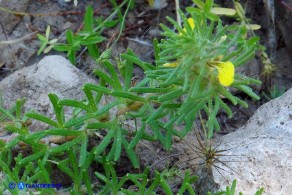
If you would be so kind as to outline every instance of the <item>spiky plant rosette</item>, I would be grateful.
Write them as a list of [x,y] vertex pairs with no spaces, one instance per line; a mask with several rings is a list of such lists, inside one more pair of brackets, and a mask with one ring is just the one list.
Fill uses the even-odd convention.
[[157,82],[155,85],[162,89],[171,88],[169,92],[162,94],[157,98],[162,105],[159,111],[162,112],[163,108],[167,109],[172,108],[176,108],[176,114],[172,114],[171,119],[166,127],[175,123],[180,124],[184,121],[189,130],[199,111],[202,110],[207,114],[208,118],[206,124],[208,128],[208,137],[212,137],[214,129],[219,130],[220,126],[216,118],[220,108],[224,110],[232,118],[232,112],[228,105],[221,99],[224,97],[228,99],[235,105],[239,104],[244,107],[249,106],[246,102],[240,99],[229,92],[229,88],[234,87],[244,92],[251,97],[257,100],[260,98],[252,90],[249,84],[260,84],[260,81],[241,75],[236,73],[236,68],[241,65],[245,64],[248,60],[254,57],[257,47],[258,37],[247,38],[247,30],[245,26],[238,25],[224,26],[219,18],[213,19],[209,19],[206,13],[193,8],[186,8],[190,17],[186,17],[181,11],[180,13],[183,23],[182,28],[177,22],[170,18],[166,18],[174,25],[174,31],[161,23],[161,28],[165,31],[161,34],[165,37],[156,47],[156,57],[157,69],[146,71],[147,77],[154,78]]

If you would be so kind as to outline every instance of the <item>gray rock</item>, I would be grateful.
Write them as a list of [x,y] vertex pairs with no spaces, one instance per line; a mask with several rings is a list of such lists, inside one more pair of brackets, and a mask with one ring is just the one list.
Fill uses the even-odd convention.
[[220,170],[221,174],[213,167],[214,181],[221,186],[219,187],[223,190],[226,185],[230,185],[233,179],[237,179],[237,195],[240,190],[245,194],[254,194],[259,187],[263,187],[265,190],[265,194],[270,195],[290,194],[292,191],[292,183],[291,181],[292,169],[292,99],[292,88],[280,97],[269,102],[260,107],[247,123],[246,125],[234,132],[222,137],[220,141],[224,144],[218,149],[231,149],[223,153],[227,155],[235,155],[233,156],[224,156],[219,159],[225,163],[225,165],[218,163],[216,165],[226,170]]
[[[54,118],[54,115],[51,102],[48,97],[48,93],[55,93],[60,98],[81,99],[85,96],[81,88],[85,82],[89,82],[94,83],[95,81],[90,78],[74,66],[67,60],[60,56],[55,55],[51,56],[47,56],[37,63],[31,66],[19,70],[4,79],[0,83],[0,90],[2,94],[4,102],[4,107],[9,107],[13,105],[17,99],[22,98],[26,99],[24,112],[32,109],[49,117]],[[46,127],[41,124],[35,124],[33,123],[30,129],[34,131],[40,130]],[[66,114],[70,114],[68,110]]]

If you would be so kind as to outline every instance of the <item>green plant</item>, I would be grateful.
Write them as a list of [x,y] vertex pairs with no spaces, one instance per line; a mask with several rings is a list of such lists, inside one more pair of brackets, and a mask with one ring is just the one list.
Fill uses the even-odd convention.
[[[174,123],[181,124],[185,121],[186,127],[184,131],[180,133],[173,131],[175,134],[184,135],[192,128],[192,122],[196,118],[198,111],[203,110],[208,116],[207,126],[208,128],[208,137],[212,137],[214,129],[219,129],[220,127],[216,119],[216,115],[221,107],[231,117],[232,113],[227,104],[222,101],[221,96],[223,96],[230,100],[234,105],[239,104],[244,107],[248,106],[245,102],[234,96],[228,91],[226,87],[234,87],[246,93],[254,99],[259,99],[259,98],[248,85],[252,83],[260,84],[260,81],[245,77],[234,73],[234,66],[238,67],[254,56],[258,38],[254,37],[247,40],[244,37],[246,30],[245,26],[222,26],[221,21],[217,21],[202,11],[194,8],[187,8],[187,10],[192,17],[188,20],[182,13],[181,16],[184,22],[184,28],[182,28],[172,19],[168,18],[171,23],[175,26],[179,33],[174,32],[168,27],[161,25],[164,30],[162,34],[167,38],[157,45],[157,52],[156,56],[157,68],[146,71],[147,77],[157,80],[154,85],[159,86],[160,92],[155,92],[151,99],[158,100],[162,105],[155,114],[148,121],[154,119],[161,118],[169,114],[169,122],[163,126],[171,128]],[[194,24],[191,26],[189,20],[192,19]],[[207,16],[212,20],[207,23]],[[231,51],[230,48],[236,48]],[[141,90],[138,92],[147,92]]]
[[[231,186],[226,186],[226,190],[222,192],[215,193],[214,195],[235,195],[236,193],[235,194],[236,184],[236,180],[233,181]],[[260,189],[256,191],[255,195],[262,195],[264,191],[263,188],[260,188]],[[243,195],[243,193],[241,192],[239,192],[239,195]],[[208,195],[213,195],[210,193],[208,193]]]
[[[66,33],[66,39],[68,43],[67,44],[57,43],[58,39],[49,40],[50,27],[47,28],[45,37],[39,34],[37,35],[39,39],[41,42],[41,47],[38,52],[39,55],[43,50],[46,53],[50,51],[53,48],[58,51],[66,51],[67,53],[68,59],[69,59],[71,63],[75,64],[75,62],[76,52],[81,49],[81,46],[85,46],[88,50],[90,56],[94,58],[94,59],[99,57],[99,50],[96,45],[98,43],[102,42],[105,38],[99,35],[102,33],[101,26],[95,29],[93,27],[93,9],[90,7],[88,7],[85,14],[84,21],[84,27],[82,31],[78,32],[78,34],[74,35],[72,31],[73,30],[67,30]],[[44,48],[48,45],[49,45],[46,49]]]
[[[111,18],[116,14],[121,27],[120,35],[124,27],[126,17],[122,15],[121,7],[127,4],[126,13],[134,5],[132,0],[122,2],[119,7],[115,1],[110,1],[115,9],[112,15],[95,27],[92,8],[87,8],[84,21],[84,30],[75,34],[70,29],[66,33],[67,43],[59,43],[55,40],[49,40],[49,27],[46,32],[46,36],[38,35],[42,45],[39,52],[55,49],[59,51],[66,51],[71,63],[75,62],[76,53],[84,46],[88,49],[89,55],[98,62],[99,66],[93,72],[99,79],[99,84],[86,83],[82,88],[86,98],[82,101],[71,99],[61,99],[55,94],[48,95],[53,107],[55,119],[50,118],[32,110],[22,115],[21,110],[23,103],[17,101],[15,115],[12,110],[1,109],[2,114],[14,122],[9,125],[5,124],[3,128],[12,133],[17,133],[16,137],[2,144],[0,158],[1,170],[7,175],[3,184],[7,188],[10,181],[19,182],[50,182],[50,172],[53,166],[57,166],[59,171],[69,176],[72,181],[71,194],[78,194],[84,191],[93,195],[93,185],[89,174],[90,166],[94,163],[101,163],[104,168],[104,173],[95,172],[96,177],[103,183],[103,187],[99,188],[103,194],[112,191],[115,195],[120,191],[131,194],[130,190],[122,189],[126,181],[134,183],[140,191],[150,194],[159,186],[171,195],[171,189],[162,174],[156,172],[152,184],[148,180],[148,170],[141,174],[128,174],[122,178],[118,177],[113,165],[120,160],[122,152],[126,154],[135,169],[140,167],[135,149],[141,140],[159,141],[165,149],[170,150],[172,146],[172,139],[174,135],[183,137],[193,129],[193,124],[199,114],[204,112],[208,117],[206,125],[205,137],[211,138],[215,130],[221,128],[216,118],[220,108],[232,118],[232,112],[226,101],[246,107],[247,103],[232,94],[227,88],[232,87],[239,89],[255,99],[260,99],[248,85],[261,83],[257,80],[236,74],[235,69],[254,56],[257,46],[258,37],[246,38],[246,25],[223,26],[220,18],[210,12],[213,2],[209,0],[204,4],[203,11],[195,8],[187,8],[189,19],[180,10],[180,15],[183,21],[183,28],[172,19],[167,19],[174,25],[176,32],[162,24],[164,40],[154,40],[155,64],[150,64],[139,59],[133,51],[129,49],[114,62],[110,57],[111,48],[100,54],[96,44],[104,40],[100,35],[107,22],[114,26],[117,22]],[[186,173],[178,194],[182,194],[186,191],[194,194],[191,184],[198,178]],[[37,132],[31,133],[28,126],[23,123],[29,119],[38,121],[46,124],[49,129],[41,129]],[[138,66],[145,72],[146,76],[142,81],[134,85],[132,81],[134,64]],[[27,156],[19,155],[13,160],[11,151],[21,145],[32,150]],[[64,112],[66,108],[73,110],[73,114],[66,118]],[[134,127],[124,125],[131,120],[135,121]],[[28,171],[22,171],[26,163],[30,163]],[[51,136],[59,136],[59,141],[55,143]],[[40,189],[44,194],[53,190]],[[90,144],[89,139],[95,139],[95,145]],[[206,152],[214,156],[214,149]],[[10,193],[17,194],[17,192],[9,189]],[[47,140],[51,144],[46,144],[43,140]]]
[[286,89],[285,87],[282,87],[275,85],[273,86],[272,87],[268,93],[262,92],[263,97],[268,101],[270,101],[274,99],[279,97],[285,93]]
[[[75,34],[70,29],[66,31],[66,39],[67,43],[59,43],[58,39],[54,39],[50,40],[49,38],[50,30],[50,26],[47,27],[45,36],[38,34],[37,35],[40,41],[41,45],[40,49],[38,51],[38,56],[41,52],[48,53],[52,48],[58,51],[67,52],[67,56],[71,63],[75,64],[76,53],[81,50],[83,46],[87,49],[89,54],[94,60],[98,59],[100,55],[99,48],[97,47],[97,43],[100,43],[106,39],[101,35],[104,29],[114,27],[119,21],[121,25],[120,33],[117,39],[118,40],[123,30],[125,21],[125,17],[129,9],[134,6],[134,1],[130,0],[125,0],[118,6],[115,0],[110,1],[114,6],[114,10],[110,16],[104,20],[102,17],[98,18],[94,21],[93,15],[94,15],[92,7],[89,6],[86,10],[84,21],[84,25],[83,29]],[[124,16],[122,16],[121,9],[127,3],[127,10]],[[111,19],[116,15],[118,15],[118,20]]]
[[[110,163],[104,158],[102,163],[105,171],[105,175],[95,172],[95,174],[104,184],[102,190],[98,194],[109,194],[107,193],[117,194],[121,192],[125,194],[155,194],[159,187],[163,189],[166,194],[173,194],[171,188],[167,182],[163,175],[155,171],[155,175],[153,179],[149,179],[149,169],[145,169],[143,173],[137,174],[128,174],[120,178],[118,177],[112,164]],[[194,191],[191,185],[197,180],[197,176],[190,176],[188,170],[185,175],[180,188],[178,194],[183,194],[187,189],[190,194],[194,194]],[[126,182],[134,185],[137,189],[124,189],[123,187]]]

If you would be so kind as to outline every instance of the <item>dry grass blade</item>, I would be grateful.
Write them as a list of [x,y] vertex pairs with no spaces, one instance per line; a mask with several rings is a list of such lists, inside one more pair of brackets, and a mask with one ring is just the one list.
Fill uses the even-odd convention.
[[3,46],[17,43],[22,41],[30,37],[35,34],[37,33],[35,32],[33,32],[29,34],[17,39],[4,41],[0,41],[0,47]]
[[[222,142],[218,144],[214,147],[213,148],[210,140],[209,140],[205,142],[200,139],[198,134],[196,134],[196,139],[197,143],[196,145],[193,143],[187,142],[187,144],[191,150],[191,154],[188,155],[193,157],[185,159],[186,162],[190,162],[190,167],[191,167],[196,170],[208,170],[208,177],[213,177],[212,167],[216,170],[225,181],[228,182],[224,176],[223,172],[227,172],[231,174],[235,173],[241,177],[243,177],[241,174],[229,166],[228,163],[241,162],[247,162],[249,161],[238,159],[228,159],[231,157],[242,157],[242,155],[227,154],[226,152],[242,146],[243,145],[241,145],[234,147],[225,149],[221,149]],[[228,158],[226,159],[219,159],[223,157]]]

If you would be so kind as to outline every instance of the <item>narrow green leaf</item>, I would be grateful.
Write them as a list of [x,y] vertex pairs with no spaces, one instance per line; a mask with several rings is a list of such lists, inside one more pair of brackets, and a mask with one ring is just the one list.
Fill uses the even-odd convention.
[[156,189],[160,182],[161,178],[160,174],[156,171],[155,172],[155,176],[154,180],[145,193],[145,195],[151,195],[155,189]]
[[91,178],[90,179],[89,174],[87,170],[85,170],[84,172],[83,170],[83,174],[82,172],[84,181],[87,191],[87,192],[89,195],[93,195],[94,194],[93,191],[91,181],[90,182]]
[[[14,176],[12,172],[6,162],[3,162],[0,158],[0,162],[1,170],[6,173],[6,174],[10,176]],[[14,181],[16,181],[15,179]]]
[[67,42],[71,45],[73,45],[74,37],[72,30],[67,30],[66,33],[66,38]]
[[92,111],[91,107],[77,100],[67,99],[63,99],[58,101],[58,105],[65,106],[63,105],[73,107],[80,108],[90,113],[91,111],[92,113]]
[[113,89],[117,89],[115,90],[119,89],[119,88],[113,80],[112,78],[111,78],[106,74],[102,71],[98,69],[95,69],[93,73],[98,76],[98,77],[102,79],[113,87]]
[[133,68],[134,70],[133,64],[134,63],[128,60],[127,59],[124,63],[123,61],[123,67],[120,68],[120,71],[121,73],[124,77],[124,89],[126,90],[130,88],[132,83],[133,73]]
[[184,95],[185,94],[187,93],[185,92],[181,89],[179,89],[174,91],[173,91],[164,95],[162,95],[157,99],[161,102],[167,101],[170,100],[175,99]]
[[144,116],[148,109],[149,109],[149,105],[145,104],[141,107],[140,107],[138,112],[127,112],[126,115],[129,116],[133,118],[138,118]]
[[67,53],[67,56],[69,60],[71,63],[71,64],[75,65],[75,61],[76,57],[75,59],[76,52],[76,49],[70,48]]
[[228,90],[221,86],[219,88],[221,89],[219,89],[221,93],[221,94],[227,98],[235,105],[237,105],[237,103],[238,103],[236,99]]
[[7,116],[8,117],[12,120],[15,120],[15,117],[8,111],[2,107],[0,105],[0,112]]
[[210,12],[217,15],[221,15],[232,16],[236,14],[236,10],[231,8],[216,7],[212,7],[214,8],[211,8]]
[[174,194],[173,193],[169,185],[165,179],[161,176],[160,179],[160,184],[163,189],[165,194],[170,195]]
[[108,179],[103,175],[97,172],[95,172],[95,175],[101,180],[106,183],[110,183]]
[[70,169],[68,164],[69,158],[66,159],[62,161],[57,163],[58,168],[72,178],[75,178],[75,176],[72,170]]
[[88,100],[89,104],[89,105],[93,111],[94,112],[96,112],[98,110],[97,105],[95,102],[95,100],[94,100],[92,92],[88,89],[83,87],[83,90]]
[[179,108],[183,105],[180,103],[172,103],[174,104],[170,103],[163,103],[161,106],[164,108],[169,108],[173,109],[175,108]]
[[108,128],[112,126],[113,126],[113,125],[115,121],[111,121],[109,122],[105,122],[95,123],[91,123],[86,126],[87,129],[97,129]]
[[94,84],[87,83],[84,85],[84,89],[85,88],[96,91],[97,92],[101,92],[107,94],[111,94],[111,90],[107,89],[106,87],[94,85]]
[[[159,43],[157,38],[154,38],[153,41],[154,54],[155,60],[157,63],[159,60],[159,56],[160,50],[158,46]],[[158,63],[157,65],[159,65]]]
[[88,32],[92,31],[93,27],[92,28],[93,22],[93,8],[90,6],[88,6],[85,13],[84,20],[84,30],[86,31],[90,31]]
[[86,159],[80,168],[83,170],[88,170],[88,169],[91,165],[94,159],[94,153],[93,155],[94,149],[91,150],[91,151],[87,153],[87,158]]
[[237,59],[236,60],[234,63],[235,67],[237,67],[244,64],[255,56],[255,51],[253,51],[249,53],[243,57],[241,57]]
[[67,142],[66,143],[56,147],[50,149],[49,151],[51,155],[60,153],[65,151],[66,150],[70,149],[71,147],[75,145],[81,141],[82,141],[82,136],[80,136],[71,141]]
[[26,166],[25,165],[25,169],[21,178],[20,181],[26,181],[27,178],[29,174],[33,171],[34,167],[32,162],[28,162],[30,163]]
[[185,120],[188,116],[195,115],[198,111],[202,109],[206,102],[203,100],[201,101],[196,101],[195,103],[195,107],[193,107],[189,106],[188,109],[181,108],[179,111],[179,117],[177,121],[177,124],[181,124],[181,122]]
[[78,136],[84,134],[84,131],[70,130],[66,129],[56,128],[57,129],[52,129],[46,130],[44,131],[45,135],[52,135],[67,136]]
[[48,25],[46,29],[45,35],[47,40],[48,38],[49,40],[50,30],[50,25]]
[[[99,58],[100,54],[98,47],[96,45],[97,41],[96,43],[92,43],[96,41],[97,40],[86,40],[86,44],[84,44],[88,50],[88,52],[90,56],[93,60],[95,60]],[[81,40],[81,44],[83,44],[82,42]]]
[[203,1],[199,0],[192,0],[199,8],[203,10],[205,6],[205,3]]
[[59,127],[58,123],[57,123],[49,118],[41,114],[34,112],[28,112],[24,115],[27,117],[35,119],[43,122],[49,125],[57,128],[58,127]]
[[73,118],[64,123],[63,127],[65,128],[69,128],[74,126],[78,126],[84,123],[84,121],[88,120],[89,119],[93,118],[94,117],[90,114],[88,114],[75,118]]
[[33,183],[38,181],[42,176],[42,175],[41,171],[37,171],[37,173],[36,173],[25,181],[28,183]]
[[130,61],[134,63],[135,64],[136,64],[141,67],[144,71],[148,70],[152,69],[151,68],[147,66],[144,62],[142,62],[139,58],[135,57],[132,56],[124,53],[125,54],[121,54],[121,56],[122,58]]
[[22,159],[22,160],[19,161],[19,163],[20,165],[27,164],[30,162],[32,162],[37,159],[42,158],[40,157],[44,156],[47,151],[44,149],[39,152],[34,154]]
[[[179,31],[179,33],[185,34],[185,32],[181,26],[174,20],[170,17],[167,16],[166,19],[174,25],[175,29]],[[160,24],[161,28],[165,31],[173,32],[172,31],[172,30],[165,26],[166,25]]]
[[115,145],[116,149],[115,150],[114,161],[118,161],[120,157],[121,153],[122,143],[122,131],[121,127],[118,126],[117,131],[115,137],[116,147]]
[[5,149],[11,148],[17,145],[20,141],[21,140],[17,137],[13,139],[7,143],[6,142]]
[[112,108],[120,103],[118,100],[116,100],[114,101],[109,104],[105,106],[95,113],[94,114],[94,115],[99,116],[105,113],[106,113]]
[[115,69],[114,65],[107,60],[106,59],[103,63],[109,71],[109,72],[111,76],[111,77],[115,83],[117,87],[117,90],[122,90],[122,86],[116,70]]
[[209,12],[213,5],[213,1],[215,0],[206,0],[204,8],[205,12]]
[[[80,42],[81,45],[86,45],[87,47],[88,48],[97,44],[98,43],[99,43],[105,40],[105,38],[101,36],[95,36],[93,37],[89,37],[81,39]],[[91,48],[94,49],[98,51],[97,48],[93,47]],[[96,57],[100,57],[98,56],[100,55],[96,56]]]
[[166,131],[166,142],[164,144],[166,150],[170,150],[172,143],[173,129],[172,125],[171,127],[167,128]]
[[109,153],[107,154],[106,161],[110,162],[113,161],[114,161],[114,158],[116,151],[117,146],[116,148],[117,143],[118,142],[114,141],[111,147],[111,149]]
[[242,85],[237,85],[239,86],[235,86],[236,88],[244,92],[251,97],[256,100],[258,100],[261,98],[259,96],[254,93],[250,87]]
[[164,110],[164,108],[160,107],[156,112],[149,117],[146,121],[148,123],[152,121],[158,117]]
[[47,44],[48,41],[46,37],[40,34],[37,34],[38,39],[42,42],[46,42]]
[[4,129],[13,133],[19,133],[21,135],[25,135],[29,133],[28,131],[22,128],[18,128],[14,126],[10,125],[8,125],[4,127]]
[[[48,172],[41,160],[38,160],[38,167],[39,167],[43,177],[42,176],[42,181],[43,181],[47,183],[52,183]],[[52,188],[51,190],[53,190]]]
[[94,153],[96,155],[98,155],[103,152],[108,145],[109,145],[111,140],[114,136],[116,132],[115,129],[110,129],[108,133],[103,139],[101,143],[95,148]]
[[63,108],[59,105],[58,104],[59,99],[56,94],[48,94],[48,96],[53,106],[56,117],[57,120],[60,125],[62,126],[65,119],[64,114]]
[[134,168],[138,168],[139,166],[139,161],[137,157],[135,152],[131,149],[129,148],[129,144],[125,138],[123,136],[122,138],[122,143],[128,156],[128,157],[130,160]]
[[68,149],[67,151],[69,159],[70,165],[72,166],[69,166],[73,169],[74,177],[75,178],[77,178],[83,175],[80,175],[77,162],[76,153],[73,147],[72,149]]
[[110,94],[117,97],[121,97],[137,101],[146,102],[146,99],[143,97],[135,95],[125,92],[118,91],[114,91]]
[[129,145],[129,149],[133,149],[138,143],[141,139],[143,134],[144,134],[145,128],[146,125],[144,121],[142,121],[142,124],[136,135],[132,140]]
[[214,14],[210,12],[208,12],[207,14],[206,12],[206,17],[211,20],[213,21],[217,21],[221,18],[215,14]]
[[164,93],[169,92],[174,89],[172,88],[174,87],[163,88],[159,88],[143,87],[134,87],[130,89],[129,92],[145,93]]
[[116,20],[113,20],[109,21],[105,23],[104,24],[105,27],[110,28],[114,27],[116,25],[118,25],[116,24],[120,21]]
[[[70,46],[66,44],[57,44],[59,45],[54,45],[54,50],[62,52],[66,52],[70,50]],[[45,44],[44,48],[46,46]]]
[[[117,10],[118,13],[119,23],[125,23],[123,22],[124,18],[123,20],[123,15],[120,8],[118,6],[116,1],[114,0],[110,0],[110,2],[113,6],[115,10]],[[121,26],[121,31],[125,30],[124,29],[124,26]]]
[[235,1],[234,4],[236,10],[239,17],[243,20],[245,20],[245,11],[242,7],[240,3]]
[[236,180],[233,180],[231,188],[231,190],[230,194],[235,194],[236,184]]
[[219,99],[219,103],[221,108],[228,114],[228,118],[232,118],[233,114],[232,110],[229,108],[229,106],[222,101],[220,97]]

